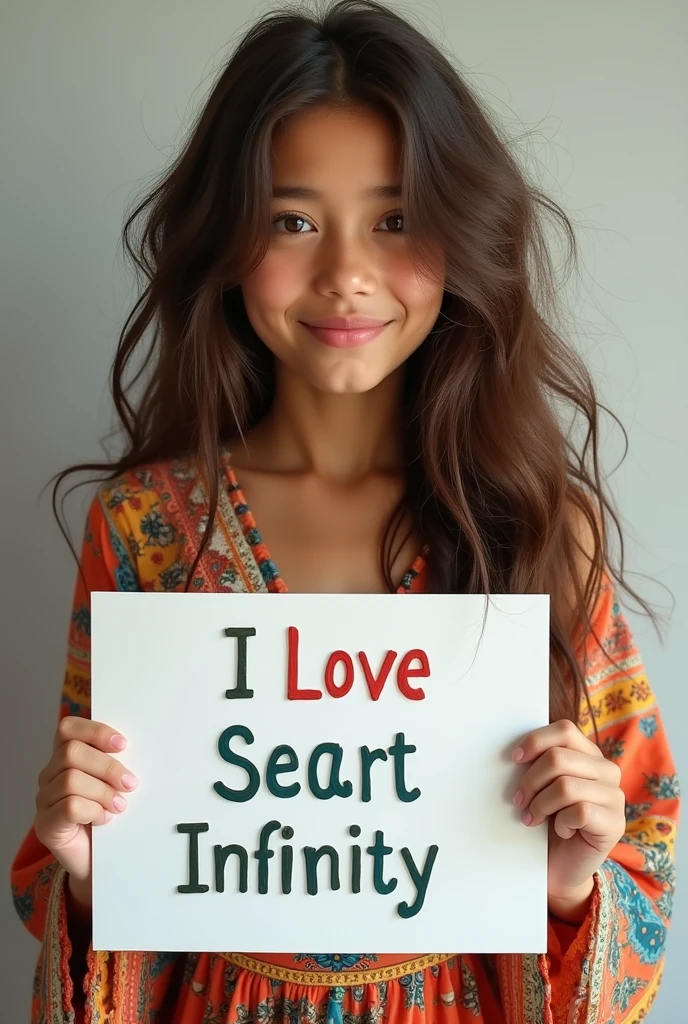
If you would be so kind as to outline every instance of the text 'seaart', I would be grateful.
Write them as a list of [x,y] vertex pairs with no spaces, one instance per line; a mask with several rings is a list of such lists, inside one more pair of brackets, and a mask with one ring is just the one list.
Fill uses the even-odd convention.
[[309,948],[346,953],[368,947],[385,953],[490,952],[542,952],[546,946],[546,828],[524,829],[510,799],[518,775],[509,753],[522,734],[548,722],[549,598],[545,595],[366,595],[93,593],[92,598],[92,716],[126,735],[128,744],[121,758],[140,780],[125,813],[93,831],[93,947],[99,949],[260,952],[289,952]]

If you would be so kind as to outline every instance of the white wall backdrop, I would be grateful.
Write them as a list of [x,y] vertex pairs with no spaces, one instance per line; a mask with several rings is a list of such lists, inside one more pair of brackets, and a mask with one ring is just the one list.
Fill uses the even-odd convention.
[[[33,815],[37,773],[48,758],[62,676],[74,563],[52,519],[48,493],[38,494],[52,474],[68,463],[100,454],[98,439],[111,423],[106,379],[119,331],[135,294],[118,248],[125,205],[167,161],[236,36],[269,5],[240,0],[122,0],[117,3],[33,0],[3,0],[0,39],[2,179],[0,426],[1,529],[4,584],[2,604],[2,798],[0,852],[3,876]],[[643,618],[630,616],[664,715],[681,776],[688,779],[688,690],[682,645],[688,623],[686,533],[688,500],[686,254],[688,232],[685,50],[688,8],[681,0],[597,0],[481,0],[438,0],[420,4],[411,0],[398,8],[421,18],[428,31],[453,50],[505,122],[544,189],[563,205],[578,230],[583,274],[570,291],[579,320],[575,336],[592,362],[603,396],[629,429],[630,455],[611,479],[630,533],[629,565],[670,587],[677,607],[664,647]],[[13,912],[7,880],[0,896],[2,1021],[27,1021],[31,978],[38,947]],[[684,973],[688,952],[688,841],[679,842],[679,886],[662,990],[650,1017],[659,1024],[685,1021]],[[667,605],[663,588],[632,577],[647,597]],[[82,531],[83,501],[69,505],[74,537]],[[604,461],[614,463],[620,437],[608,434]]]

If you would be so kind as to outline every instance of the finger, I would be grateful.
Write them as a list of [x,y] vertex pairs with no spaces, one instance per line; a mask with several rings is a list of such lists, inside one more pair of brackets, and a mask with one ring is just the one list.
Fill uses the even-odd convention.
[[622,806],[623,792],[617,788],[609,787],[595,781],[565,776],[561,776],[536,795],[528,808],[524,810],[523,820],[525,824],[536,826],[548,817],[567,807],[583,802],[598,805],[616,811]]
[[61,773],[46,786],[39,790],[36,800],[37,810],[46,810],[69,796],[80,797],[96,802],[106,809],[117,814],[126,808],[126,800],[122,795],[106,783],[76,768],[71,768]]
[[597,746],[584,735],[574,722],[564,719],[532,731],[525,736],[514,750],[512,756],[515,761],[524,764],[532,762],[540,756],[548,749],[555,746],[564,747],[602,759],[603,755]]
[[609,786],[618,788],[621,778],[621,771],[615,763],[604,758],[594,757],[571,748],[555,746],[545,751],[526,771],[520,781],[519,788],[514,797],[514,803],[518,806],[527,807],[537,793],[561,776],[567,776],[591,780],[598,780]]
[[553,828],[557,835],[564,839],[569,839],[578,831],[583,832],[588,843],[601,851],[616,844],[624,833],[624,821],[607,808],[594,804],[582,802],[563,809],[554,817]]
[[68,796],[37,816],[36,823],[36,831],[39,836],[57,835],[74,825],[104,824],[112,819],[112,814],[103,808],[101,804],[83,797],[75,796]]
[[65,743],[72,739],[78,739],[107,753],[115,751],[119,752],[126,747],[126,738],[106,724],[77,716],[65,716],[59,722],[54,736],[53,747],[54,752]]
[[49,763],[39,776],[39,788],[43,789],[63,772],[69,769],[77,769],[106,783],[116,790],[125,792],[134,789],[137,784],[135,776],[118,760],[77,739],[70,739],[57,750]]

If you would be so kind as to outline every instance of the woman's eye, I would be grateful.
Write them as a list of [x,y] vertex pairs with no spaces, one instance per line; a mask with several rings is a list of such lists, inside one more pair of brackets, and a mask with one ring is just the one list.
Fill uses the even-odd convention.
[[[273,219],[272,223],[274,227],[281,222],[299,222],[303,224],[310,224],[307,218],[300,214],[293,212],[288,212],[279,215]],[[400,211],[395,213],[386,214],[379,223],[386,224],[390,221],[396,222],[398,227],[399,222],[403,222],[403,215]],[[284,231],[278,231],[278,233],[291,234],[298,234],[311,233],[310,231],[294,230],[290,228]],[[386,228],[382,233],[401,233],[401,229],[397,230]]]
[[[387,214],[382,219],[382,223],[389,222],[387,221],[403,222],[403,215],[400,211],[395,213]],[[388,233],[400,233],[401,229],[397,230]]]
[[[309,223],[305,217],[296,213],[283,213],[274,218],[272,222],[275,225],[282,221],[285,221]],[[289,230],[277,233],[289,233],[293,234],[302,233],[310,233],[308,232]]]

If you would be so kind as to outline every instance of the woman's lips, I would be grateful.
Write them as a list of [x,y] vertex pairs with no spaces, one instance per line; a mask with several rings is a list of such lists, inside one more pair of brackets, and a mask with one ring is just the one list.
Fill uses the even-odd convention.
[[311,326],[305,322],[303,325],[321,342],[333,348],[352,348],[366,344],[378,337],[388,324],[386,323],[374,328],[358,328],[346,330]]

